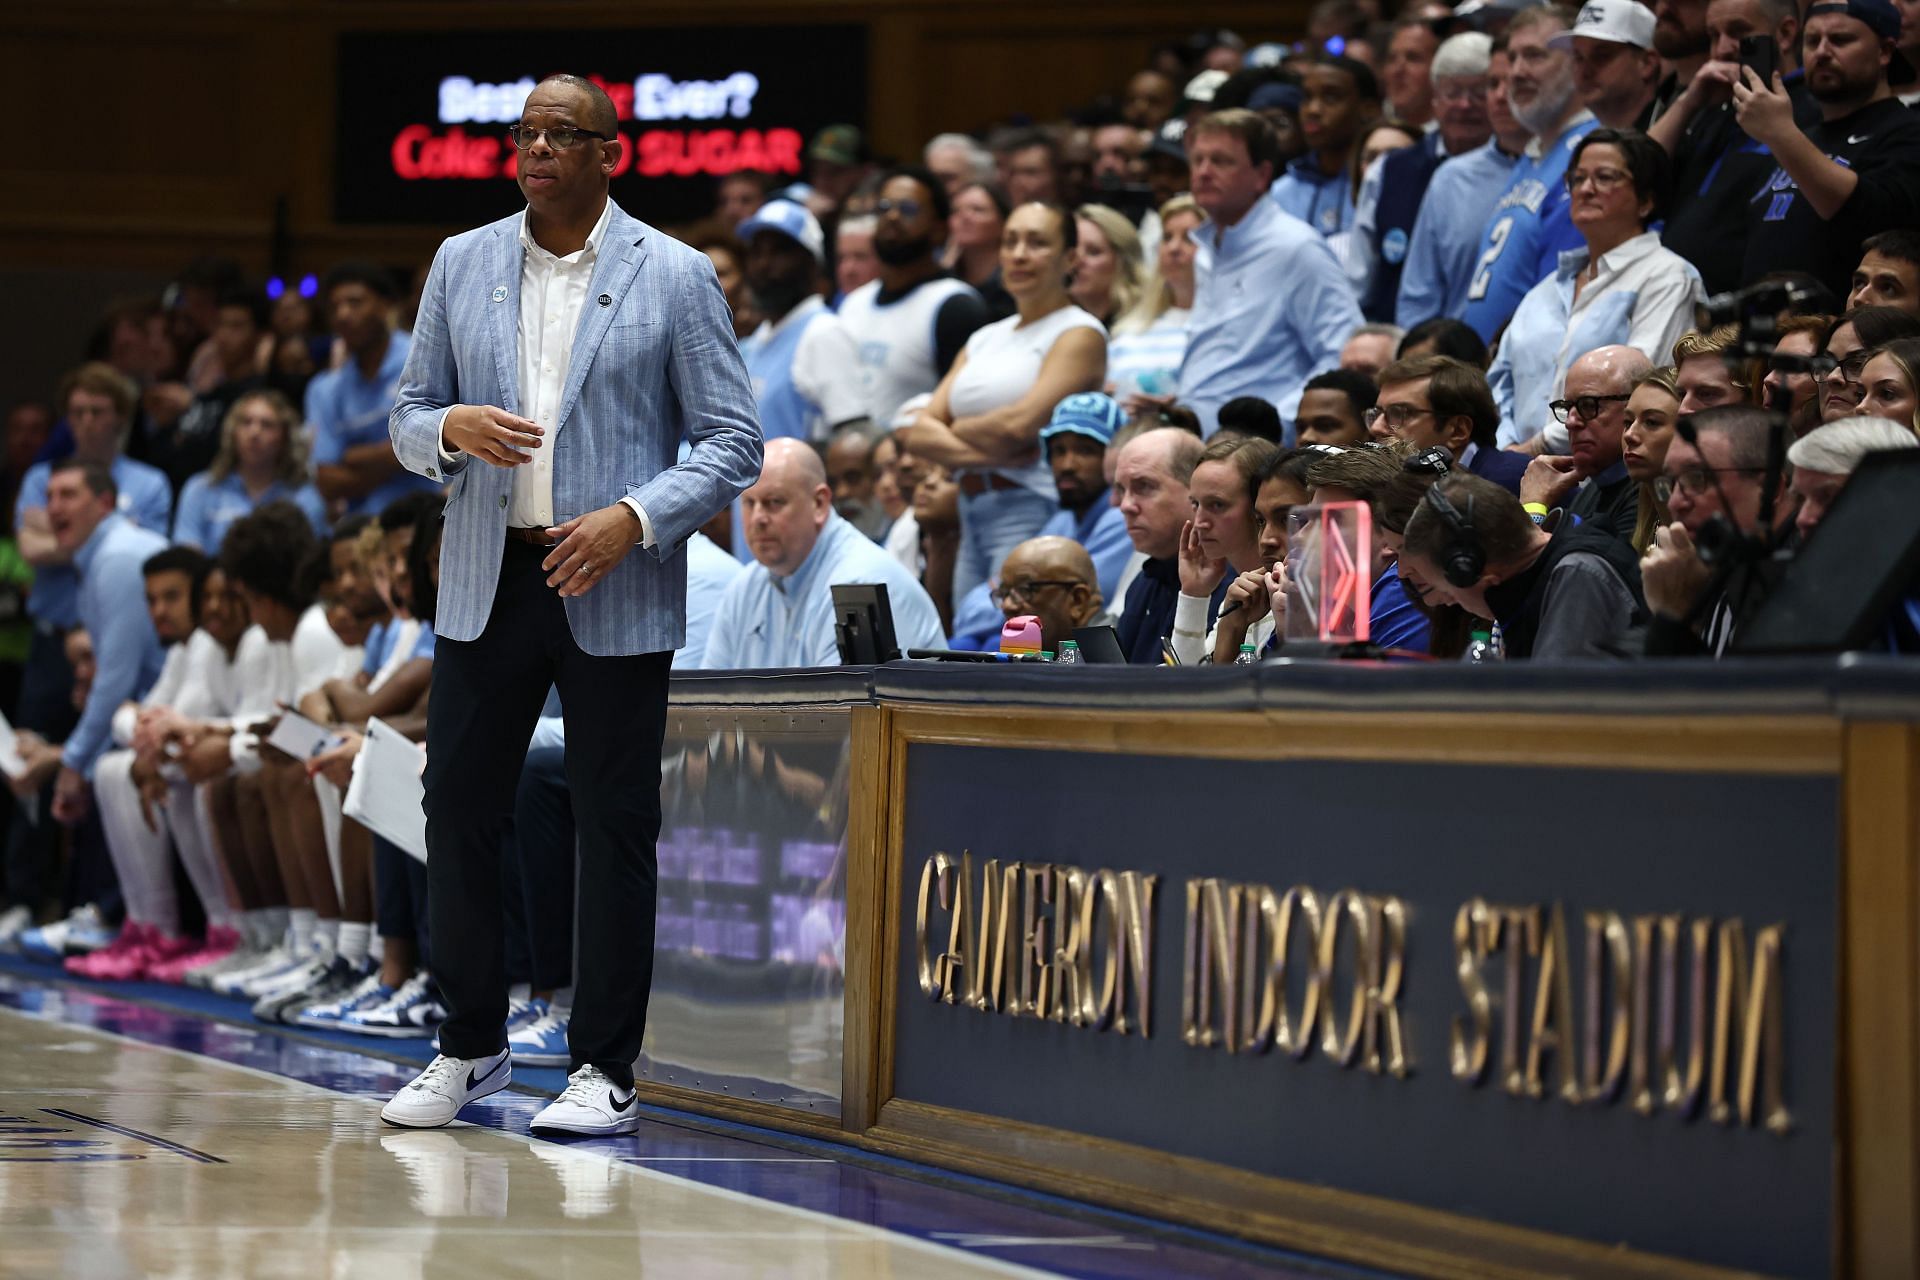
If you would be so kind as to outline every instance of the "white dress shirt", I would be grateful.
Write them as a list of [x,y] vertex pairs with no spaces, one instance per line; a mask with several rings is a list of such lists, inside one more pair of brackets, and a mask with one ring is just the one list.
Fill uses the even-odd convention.
[[[509,527],[545,529],[556,523],[553,507],[553,457],[559,426],[558,417],[574,345],[600,251],[611,218],[612,202],[608,200],[582,248],[565,256],[554,255],[536,243],[523,212],[518,233],[523,252],[518,321],[520,416],[539,424],[545,432],[530,461],[514,468],[508,514]],[[653,544],[651,522],[637,500],[629,496],[621,499],[639,517],[642,546]],[[453,461],[457,456],[448,450],[442,437],[443,461]]]

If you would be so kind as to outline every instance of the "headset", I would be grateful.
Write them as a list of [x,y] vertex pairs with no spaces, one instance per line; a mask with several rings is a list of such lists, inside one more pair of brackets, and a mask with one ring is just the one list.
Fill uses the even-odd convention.
[[1449,529],[1449,537],[1441,552],[1440,565],[1447,582],[1457,588],[1468,589],[1478,584],[1485,568],[1486,558],[1471,524],[1474,506],[1473,496],[1468,493],[1464,515],[1446,496],[1438,482],[1427,490],[1425,501]]

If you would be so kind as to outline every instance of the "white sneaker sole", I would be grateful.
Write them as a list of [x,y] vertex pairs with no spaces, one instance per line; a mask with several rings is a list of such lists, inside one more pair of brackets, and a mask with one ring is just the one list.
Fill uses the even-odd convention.
[[605,1124],[580,1123],[568,1124],[544,1122],[537,1116],[529,1127],[534,1136],[551,1137],[600,1137],[624,1135],[637,1132],[641,1119],[637,1113]]
[[478,1089],[468,1095],[452,1115],[443,1120],[425,1122],[408,1118],[397,1118],[392,1113],[392,1102],[383,1107],[380,1115],[383,1122],[398,1129],[425,1130],[442,1128],[451,1123],[466,1106],[506,1088],[511,1082],[511,1063],[510,1058],[499,1071],[497,1080],[485,1083]]

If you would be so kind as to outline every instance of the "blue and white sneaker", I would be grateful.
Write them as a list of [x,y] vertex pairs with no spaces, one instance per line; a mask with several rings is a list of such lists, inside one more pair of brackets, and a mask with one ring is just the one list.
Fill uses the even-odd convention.
[[87,954],[103,949],[114,940],[115,932],[104,922],[96,905],[86,904],[77,908],[64,919],[44,926],[27,930],[18,937],[17,944],[22,954],[28,958],[51,963],[58,963],[67,956]]
[[337,999],[301,1010],[293,1020],[296,1025],[324,1029],[338,1029],[342,1018],[354,1011],[383,1004],[392,997],[396,989],[383,983],[377,968],[365,977],[359,984]]
[[508,1035],[508,1047],[516,1063],[527,1067],[567,1067],[571,1061],[568,1043],[569,1010],[549,1010],[544,1015]]
[[447,1017],[447,1012],[434,991],[428,974],[422,970],[408,980],[384,1003],[356,1010],[343,1016],[338,1023],[339,1030],[387,1038],[428,1038]]

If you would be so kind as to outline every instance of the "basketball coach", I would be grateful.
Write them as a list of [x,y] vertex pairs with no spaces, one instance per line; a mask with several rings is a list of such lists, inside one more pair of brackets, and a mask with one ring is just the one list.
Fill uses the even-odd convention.
[[660,775],[671,652],[683,642],[687,537],[755,481],[763,452],[755,405],[725,301],[708,258],[624,213],[608,196],[621,149],[612,101],[589,80],[558,74],[536,86],[511,132],[526,211],[447,240],[433,260],[390,427],[396,455],[408,470],[448,484],[425,777],[432,969],[447,1011],[436,1059],[381,1112],[399,1127],[444,1126],[466,1104],[508,1084],[501,864],[503,838],[532,731],[550,686],[558,686],[567,726],[567,774],[578,831],[576,992],[570,1029],[570,1086],[532,1121],[535,1132],[600,1135],[636,1129],[632,1066],[641,1051],[652,971]]

